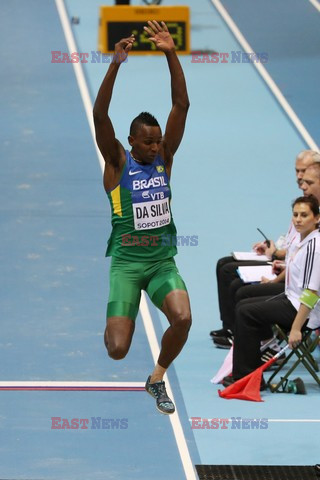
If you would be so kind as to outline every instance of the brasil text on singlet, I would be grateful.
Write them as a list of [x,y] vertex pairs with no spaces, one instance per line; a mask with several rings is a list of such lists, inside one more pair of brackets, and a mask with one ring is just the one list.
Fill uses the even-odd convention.
[[119,184],[112,190],[107,192],[111,207],[112,215],[112,232],[108,242],[106,255],[117,257],[130,261],[159,260],[172,257],[177,253],[176,242],[176,231],[171,212],[171,190],[163,159],[158,154],[152,164],[141,164],[135,161],[128,151],[126,151],[126,162],[123,168]]

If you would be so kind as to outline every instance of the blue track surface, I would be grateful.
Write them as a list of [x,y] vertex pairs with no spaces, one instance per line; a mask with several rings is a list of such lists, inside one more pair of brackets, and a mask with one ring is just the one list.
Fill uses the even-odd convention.
[[[104,258],[105,243],[110,231],[110,212],[102,186],[100,168],[72,65],[51,63],[51,51],[68,50],[54,0],[11,1],[0,4],[3,40],[1,47],[2,83],[0,226],[1,250],[0,310],[1,326],[0,355],[0,380],[119,381],[144,382],[154,363],[140,314],[132,347],[125,361],[113,362],[106,355],[103,342],[109,261]],[[290,201],[299,194],[294,181],[294,157],[306,144],[251,64],[196,64],[187,56],[180,58],[187,78],[191,107],[184,139],[176,157],[173,176],[173,210],[180,235],[198,235],[198,247],[181,247],[176,261],[189,288],[194,322],[188,343],[168,373],[193,464],[311,464],[317,462],[316,423],[306,423],[305,419],[317,419],[319,390],[304,372],[308,396],[264,395],[265,403],[228,402],[217,397],[217,388],[208,382],[222,362],[226,352],[213,349],[207,333],[219,325],[215,280],[215,262],[233,250],[246,250],[256,238],[257,225],[274,238],[285,231],[290,218]],[[153,400],[142,392],[0,392],[0,478],[31,479],[185,479],[185,475],[169,419],[156,413]],[[279,2],[277,13],[288,22],[274,22],[275,2],[259,2],[259,10],[250,2],[222,1],[255,51],[268,51],[271,57],[266,67],[314,138],[319,142],[317,90],[319,43],[319,16],[308,1]],[[121,67],[114,93],[111,114],[118,137],[125,143],[131,119],[142,110],[150,110],[164,126],[170,107],[169,77],[164,57],[132,57]],[[210,1],[173,2],[191,5],[192,50],[239,51],[238,43]],[[98,8],[100,1],[66,0],[69,17],[78,16],[81,24],[72,26],[79,53],[96,50]],[[191,430],[189,417],[210,418],[250,417],[270,419],[268,430]],[[51,417],[74,418],[128,418],[128,429],[51,430]],[[82,65],[93,102],[107,65],[89,63]],[[158,342],[167,324],[165,319],[149,304]],[[292,32],[293,26],[309,33],[297,40]],[[302,419],[302,423],[271,421]]]
[[256,52],[263,51],[269,53],[269,61],[265,66],[294,110],[318,145],[320,144],[319,114],[320,108],[319,86],[320,66],[320,12],[307,0],[270,0],[266,2],[262,0],[246,0],[239,2],[235,0],[222,0],[223,4],[252,47]]

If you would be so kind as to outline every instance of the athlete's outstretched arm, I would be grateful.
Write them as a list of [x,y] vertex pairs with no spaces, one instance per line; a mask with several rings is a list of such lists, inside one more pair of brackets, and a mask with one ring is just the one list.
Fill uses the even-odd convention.
[[131,49],[134,41],[135,40],[133,34],[131,37],[120,40],[115,46],[115,53],[112,62],[109,67],[104,79],[101,85],[94,105],[93,113],[96,137],[97,143],[106,163],[109,163],[115,167],[119,167],[119,148],[123,148],[116,138],[113,126],[109,114],[109,108],[111,100],[113,88],[120,65],[127,57],[128,53]]
[[183,71],[175,50],[175,45],[166,25],[164,22],[159,23],[155,21],[148,21],[148,27],[144,27],[145,31],[149,34],[149,39],[154,42],[157,48],[165,53],[167,60],[171,77],[172,108],[167,121],[164,138],[165,147],[169,152],[173,156],[178,148],[183,136],[188,109],[190,105],[187,90],[186,83]]

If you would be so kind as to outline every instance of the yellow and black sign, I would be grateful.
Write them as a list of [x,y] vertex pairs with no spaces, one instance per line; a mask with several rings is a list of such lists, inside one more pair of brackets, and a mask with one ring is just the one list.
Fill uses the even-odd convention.
[[149,41],[148,36],[144,31],[143,27],[147,25],[148,20],[164,21],[167,25],[168,29],[172,36],[176,46],[176,50],[178,54],[190,54],[190,15],[188,6],[152,6],[147,7],[139,6],[117,6],[100,6],[100,13],[99,26],[98,49],[103,53],[113,53],[115,44],[122,38],[128,37],[133,33],[136,39],[132,50],[129,54],[157,54],[162,53],[158,51],[153,43]]

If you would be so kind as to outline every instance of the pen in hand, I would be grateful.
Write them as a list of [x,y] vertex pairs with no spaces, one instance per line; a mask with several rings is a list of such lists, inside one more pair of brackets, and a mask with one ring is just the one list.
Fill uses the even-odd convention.
[[265,242],[268,248],[270,247],[270,241],[262,231],[258,228],[257,229],[261,235],[265,238]]

